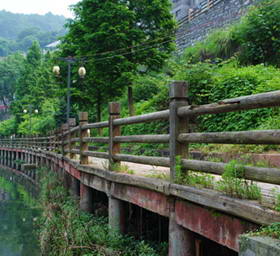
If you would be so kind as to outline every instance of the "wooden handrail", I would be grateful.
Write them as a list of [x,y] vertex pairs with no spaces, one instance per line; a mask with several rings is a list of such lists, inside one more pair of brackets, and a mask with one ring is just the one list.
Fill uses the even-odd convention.
[[222,132],[200,133],[192,133],[180,134],[177,141],[184,143],[184,142],[193,143],[207,143],[230,144],[272,144],[277,145],[275,144],[280,144],[280,130],[257,130],[253,131],[229,132]]
[[[93,157],[105,159],[109,159],[110,164],[114,163],[127,162],[149,165],[169,167],[173,181],[177,164],[176,159],[178,155],[182,160],[182,169],[208,173],[222,175],[224,171],[226,164],[206,161],[200,161],[187,159],[188,155],[187,144],[192,143],[246,144],[271,144],[276,145],[280,144],[280,130],[256,130],[252,131],[197,133],[189,133],[188,122],[188,117],[200,115],[224,113],[236,111],[280,106],[280,90],[276,91],[222,100],[216,103],[197,106],[188,106],[187,96],[185,92],[187,89],[187,84],[183,82],[174,82],[171,87],[170,92],[170,108],[167,110],[136,116],[124,118],[119,118],[120,112],[120,107],[118,103],[110,103],[110,117],[108,121],[89,124],[87,122],[88,114],[85,112],[80,113],[80,122],[79,126],[71,127],[64,125],[60,130],[53,133],[49,136],[17,138],[4,138],[0,139],[0,144],[5,147],[20,148],[35,150],[46,150],[50,151],[59,149],[63,156],[75,159],[75,155],[80,155],[80,163],[85,166],[90,162],[88,157]],[[126,154],[122,154],[120,146],[123,143],[158,143],[169,144],[170,157],[165,157],[139,156]],[[169,120],[170,129],[169,134],[142,135],[133,135],[121,136],[121,126],[150,122],[157,121],[165,121]],[[244,178],[251,180],[280,185],[280,170],[276,168],[264,168],[244,166],[245,174]],[[90,129],[99,129],[102,128],[109,128],[109,136],[105,137],[90,137]],[[106,152],[89,151],[90,143],[101,143],[107,145],[108,151]],[[74,119],[70,122],[74,125]]]
[[[276,168],[265,168],[249,166],[242,166],[244,169],[244,178],[250,180],[262,182],[267,183],[280,185],[280,169]],[[190,170],[208,173],[220,175],[222,175],[227,164],[223,163],[213,162],[207,161],[193,160],[189,160],[183,159],[182,162],[182,166],[187,169]]]
[[280,106],[280,90],[277,91],[257,94],[248,96],[244,96],[235,98],[227,99],[220,101],[217,103],[203,105],[197,106],[192,106],[194,105],[178,108],[178,116],[193,116],[209,114],[215,114],[231,112],[245,110]]

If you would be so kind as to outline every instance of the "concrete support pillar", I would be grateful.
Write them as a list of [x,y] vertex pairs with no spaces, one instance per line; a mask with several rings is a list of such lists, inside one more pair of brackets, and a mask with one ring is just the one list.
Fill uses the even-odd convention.
[[177,224],[176,220],[175,219],[175,213],[173,212],[170,217],[169,224],[169,251],[168,256],[195,256],[195,241],[193,233],[190,231]]
[[41,161],[42,166],[46,167],[46,158],[42,156]]
[[74,177],[70,175],[71,179],[70,188],[70,194],[76,199],[78,199],[80,196],[80,181]]
[[93,213],[93,192],[91,188],[87,186],[82,183],[80,183],[80,209],[89,213]]
[[111,196],[109,198],[109,226],[113,232],[116,232],[125,233],[125,209],[124,202]]

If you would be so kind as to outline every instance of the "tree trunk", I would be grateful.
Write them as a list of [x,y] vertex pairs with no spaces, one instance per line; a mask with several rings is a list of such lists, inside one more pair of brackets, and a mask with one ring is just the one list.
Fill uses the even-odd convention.
[[134,116],[135,112],[134,110],[133,95],[133,88],[130,86],[128,86],[128,102],[129,114],[130,116]]

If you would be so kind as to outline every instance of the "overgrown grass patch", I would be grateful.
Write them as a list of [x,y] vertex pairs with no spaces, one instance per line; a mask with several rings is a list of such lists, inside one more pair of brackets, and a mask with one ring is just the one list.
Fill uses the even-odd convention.
[[142,241],[137,241],[131,237],[120,235],[109,230],[107,223],[107,218],[94,216],[86,213],[79,210],[77,202],[70,197],[55,174],[45,171],[41,182],[42,188],[40,200],[44,211],[40,221],[41,225],[40,232],[40,239],[42,255],[51,256],[98,256],[105,255],[143,256],[154,256],[167,255],[167,248],[166,244],[158,244],[153,246],[146,242]]

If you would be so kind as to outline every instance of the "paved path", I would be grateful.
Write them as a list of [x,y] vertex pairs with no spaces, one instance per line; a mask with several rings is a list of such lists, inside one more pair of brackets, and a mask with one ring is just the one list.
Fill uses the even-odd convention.
[[[165,167],[161,167],[141,164],[132,163],[128,162],[121,162],[122,167],[120,172],[122,172],[133,175],[154,178],[169,179],[169,175],[170,173],[169,168]],[[278,192],[280,195],[280,185],[275,185],[259,182],[255,183],[260,187],[262,195],[261,203],[265,206],[272,207],[275,202],[275,197]],[[108,160],[99,158],[89,157],[89,162],[92,167],[98,168],[104,170],[108,170]],[[215,181],[219,181],[222,177],[218,175],[211,175],[214,177]]]

